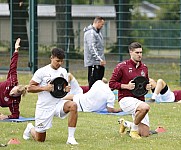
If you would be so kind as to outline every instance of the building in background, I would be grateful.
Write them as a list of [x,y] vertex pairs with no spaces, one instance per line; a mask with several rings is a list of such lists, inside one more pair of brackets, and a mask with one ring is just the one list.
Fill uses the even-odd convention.
[[[71,9],[72,9],[71,13],[73,21],[74,36],[75,48],[83,49],[83,31],[84,27],[89,25],[92,21],[95,16],[101,16],[105,18],[106,22],[102,30],[105,42],[105,47],[108,47],[115,43],[117,39],[116,18],[116,13],[115,8],[112,4],[112,6],[105,6],[85,5],[72,5]],[[43,45],[47,46],[56,44],[57,39],[56,28],[56,14],[55,5],[39,4],[37,8],[38,8],[37,13],[38,11],[38,39],[39,45]],[[10,42],[10,18],[9,7],[7,3],[0,3],[0,41]],[[135,9],[133,10],[129,10],[133,13],[138,10],[139,10],[141,14],[147,15],[147,17],[153,18],[156,14],[155,15],[155,10],[159,10],[160,8],[159,7],[149,3],[150,2],[143,1],[141,5]],[[27,29],[29,32],[29,24],[27,19]]]

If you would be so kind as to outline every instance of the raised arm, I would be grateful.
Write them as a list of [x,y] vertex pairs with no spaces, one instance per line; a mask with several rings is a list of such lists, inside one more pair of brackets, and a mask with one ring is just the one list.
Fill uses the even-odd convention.
[[20,39],[19,37],[16,41],[15,46],[15,50],[11,59],[9,73],[8,71],[7,79],[11,80],[11,83],[14,85],[18,83],[17,74],[17,70],[18,56],[19,54],[18,53],[20,45]]

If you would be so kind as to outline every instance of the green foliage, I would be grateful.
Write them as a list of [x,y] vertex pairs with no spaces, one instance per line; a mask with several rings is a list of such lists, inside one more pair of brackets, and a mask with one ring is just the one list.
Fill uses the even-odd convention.
[[[159,2],[154,0],[149,1],[149,2],[154,4],[160,6],[161,10],[157,12],[157,17],[153,19],[147,18],[147,16],[143,16],[138,12],[140,11],[135,11],[131,19],[131,28],[135,30],[131,30],[131,38],[132,36],[135,41],[138,41],[143,44],[152,49],[179,49],[180,43],[179,39],[180,35],[179,29],[180,31],[179,12],[179,1],[177,0],[171,0],[166,2],[164,1]],[[134,3],[132,1],[130,2],[134,4],[135,9],[136,8],[141,4],[139,3]]]
[[131,33],[131,36],[134,37],[134,40],[139,42],[149,47],[155,47],[155,49],[179,49],[179,45],[180,45],[179,41],[180,33],[178,32],[180,27],[180,24],[178,23],[169,22],[165,22],[146,20],[148,21],[142,20],[135,20],[137,21],[132,20],[132,28],[134,28]]
[[180,12],[179,14],[180,10],[180,0],[171,0],[167,1],[167,3],[162,3],[159,5],[159,2],[158,5],[160,6],[161,10],[159,12],[158,10],[158,14],[157,18],[161,20],[174,20],[176,23],[179,19],[180,21]]
[[0,3],[7,3],[7,0],[0,0]]

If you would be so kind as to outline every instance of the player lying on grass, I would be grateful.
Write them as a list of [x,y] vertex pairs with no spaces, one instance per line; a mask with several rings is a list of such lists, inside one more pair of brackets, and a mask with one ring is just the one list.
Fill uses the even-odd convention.
[[[67,99],[72,100],[77,103],[78,109],[78,111],[88,112],[92,112],[101,111],[107,109],[108,112],[116,113],[121,111],[121,109],[119,107],[118,109],[114,108],[115,99],[115,95],[114,94],[109,87],[107,79],[103,78],[103,80],[99,80],[94,83],[89,91],[83,94],[82,89],[79,85],[77,81],[73,75],[69,73],[70,84],[71,88],[70,93],[69,95],[65,96],[66,101]],[[75,90],[77,91],[74,91]]]
[[150,78],[151,79],[149,79],[152,86],[152,92],[153,92],[151,100],[148,101],[153,102],[160,102],[158,103],[163,102],[177,102],[181,103],[181,90],[177,90],[171,91],[169,87],[163,79],[158,79],[156,82],[155,80]]
[[10,115],[7,115],[0,113],[0,120],[8,119],[15,119],[19,118],[20,113],[19,109],[19,105],[21,100],[21,95],[23,95],[24,96],[26,92],[26,86],[20,85],[18,85],[17,69],[18,57],[19,54],[18,53],[20,45],[20,39],[19,37],[16,41],[15,46],[15,50],[11,59],[9,72],[8,73],[6,81],[4,81],[0,82],[0,106],[3,107],[9,107],[9,109],[11,113]]

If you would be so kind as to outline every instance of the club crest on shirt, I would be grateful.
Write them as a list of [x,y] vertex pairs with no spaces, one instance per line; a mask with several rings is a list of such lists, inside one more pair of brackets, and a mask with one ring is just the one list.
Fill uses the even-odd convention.
[[131,68],[130,67],[128,71],[129,73],[132,72],[133,69]]
[[64,76],[61,72],[60,77],[64,78]]
[[142,74],[140,75],[145,77],[145,73],[142,69],[141,73]]
[[10,99],[8,97],[4,97],[4,101],[8,102],[7,101]]

